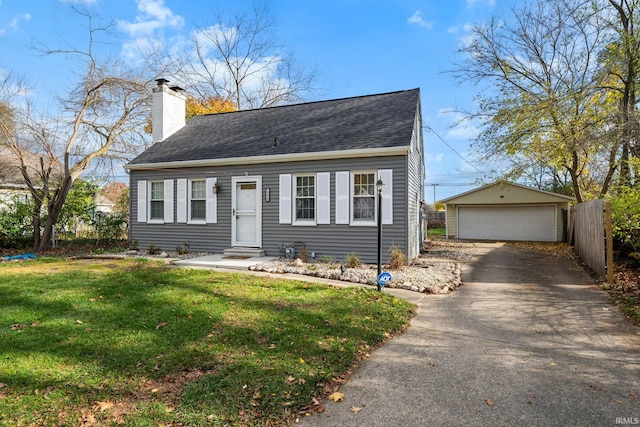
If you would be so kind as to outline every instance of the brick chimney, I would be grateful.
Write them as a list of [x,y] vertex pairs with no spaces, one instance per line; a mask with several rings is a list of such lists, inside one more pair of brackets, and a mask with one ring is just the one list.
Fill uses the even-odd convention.
[[180,129],[185,126],[186,96],[182,93],[183,89],[177,86],[167,87],[169,81],[162,78],[156,79],[157,86],[153,88],[152,135],[153,143],[162,141]]

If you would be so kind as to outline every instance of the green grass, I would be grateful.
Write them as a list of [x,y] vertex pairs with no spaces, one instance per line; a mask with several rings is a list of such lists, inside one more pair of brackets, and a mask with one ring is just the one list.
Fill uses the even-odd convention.
[[134,426],[183,425],[267,425],[288,424],[294,415],[313,410],[312,398],[321,398],[337,378],[343,378],[350,368],[376,345],[404,327],[415,312],[412,305],[384,294],[355,288],[337,289],[315,284],[245,275],[171,268],[141,260],[117,261],[40,259],[32,262],[0,264],[0,425],[130,425]]
[[427,231],[428,237],[445,237],[446,235],[446,228],[428,228]]

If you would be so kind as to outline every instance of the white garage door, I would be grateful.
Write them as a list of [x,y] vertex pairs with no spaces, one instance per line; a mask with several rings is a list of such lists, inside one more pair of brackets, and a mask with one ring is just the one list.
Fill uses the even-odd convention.
[[534,241],[556,241],[555,214],[555,205],[547,205],[543,206],[512,206],[458,207],[458,237],[464,239],[511,240]]

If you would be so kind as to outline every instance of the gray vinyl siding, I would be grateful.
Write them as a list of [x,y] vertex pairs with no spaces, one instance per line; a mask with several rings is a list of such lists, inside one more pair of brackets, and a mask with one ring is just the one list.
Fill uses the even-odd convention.
[[[331,257],[340,262],[350,253],[355,253],[364,263],[375,263],[377,259],[377,227],[371,226],[335,225],[335,172],[344,171],[393,169],[393,224],[383,226],[382,251],[383,263],[389,262],[389,248],[394,244],[406,253],[408,249],[407,231],[408,206],[414,206],[407,201],[407,188],[411,194],[416,184],[408,184],[407,165],[416,162],[407,160],[407,156],[389,156],[358,159],[342,159],[323,161],[308,161],[240,166],[223,166],[169,170],[160,168],[156,171],[131,171],[130,179],[131,199],[131,211],[130,238],[138,242],[140,249],[146,249],[151,243],[165,250],[171,250],[188,243],[191,250],[219,253],[231,246],[231,197],[232,177],[262,176],[262,246],[267,256],[282,256],[281,245],[285,243],[294,243],[298,252],[305,243],[308,254],[315,252],[316,258]],[[137,181],[142,180],[194,178],[216,177],[221,189],[218,195],[217,223],[204,225],[183,224],[179,223],[151,224],[137,222]],[[330,172],[330,202],[331,224],[310,226],[279,224],[279,174],[313,173]],[[270,202],[264,200],[267,187],[270,191]],[[174,184],[174,200],[177,190]]]
[[420,203],[424,196],[424,182],[425,178],[422,125],[420,109],[418,109],[414,126],[411,145],[412,149],[407,158],[408,181],[406,198],[408,202],[407,207],[407,256],[409,261],[419,256],[420,251],[424,238],[422,235],[422,211]]

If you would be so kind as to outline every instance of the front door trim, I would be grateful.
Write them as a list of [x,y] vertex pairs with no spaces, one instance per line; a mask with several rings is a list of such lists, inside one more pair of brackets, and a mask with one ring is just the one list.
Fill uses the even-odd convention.
[[[238,176],[232,177],[232,194],[231,241],[232,247],[249,247],[262,248],[262,176],[256,175],[254,176]],[[245,183],[255,183],[256,188],[255,195],[255,241],[242,241],[238,240],[237,219],[244,212],[238,212],[238,185]]]

